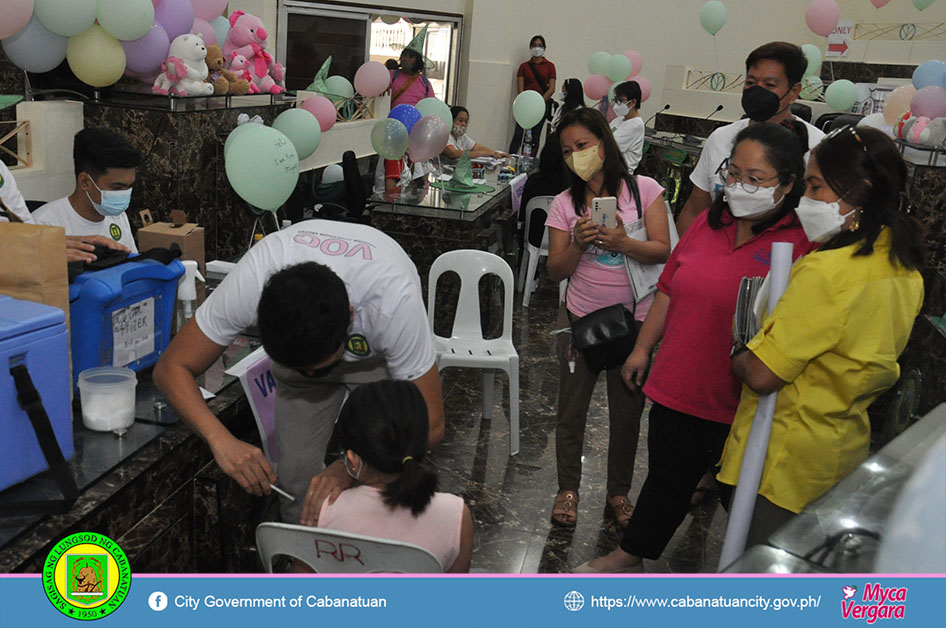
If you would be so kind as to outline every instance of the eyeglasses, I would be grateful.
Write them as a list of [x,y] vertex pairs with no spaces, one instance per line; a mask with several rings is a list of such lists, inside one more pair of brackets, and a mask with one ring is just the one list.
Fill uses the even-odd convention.
[[610,101],[614,104],[618,104],[627,103],[631,102],[627,99],[623,99],[616,97]]
[[846,125],[833,130],[825,136],[825,141],[830,140],[842,135],[850,134],[859,144],[865,153],[868,153],[868,148],[854,127],[850,125]]
[[753,194],[765,183],[774,179],[778,179],[778,175],[764,179],[761,179],[752,175],[744,176],[738,176],[729,170],[729,161],[727,158],[716,171],[724,185],[733,185],[738,182],[746,193]]

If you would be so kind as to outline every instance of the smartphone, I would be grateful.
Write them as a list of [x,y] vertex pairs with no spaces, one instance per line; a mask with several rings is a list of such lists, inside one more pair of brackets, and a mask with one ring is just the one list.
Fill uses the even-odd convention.
[[607,197],[593,198],[591,218],[594,224],[610,229],[616,228],[617,224],[616,218],[617,210],[617,201],[616,197],[611,196]]

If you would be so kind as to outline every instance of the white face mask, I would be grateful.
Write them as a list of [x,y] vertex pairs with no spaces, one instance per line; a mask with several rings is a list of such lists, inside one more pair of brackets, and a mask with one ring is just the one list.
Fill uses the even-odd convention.
[[452,128],[452,133],[454,137],[459,138],[465,134],[466,127],[454,125]]
[[622,118],[628,114],[630,110],[630,106],[626,103],[617,103],[612,106],[613,111],[617,117],[622,117]]
[[544,54],[545,50],[545,48],[540,46],[535,46],[537,47],[532,47],[530,50],[533,57],[540,57]]
[[349,467],[348,460],[347,457],[343,464],[348,475],[355,481],[359,481],[361,472],[363,467],[363,462],[358,466],[357,472],[353,472]]
[[761,187],[753,193],[747,193],[739,182],[725,186],[723,191],[725,200],[733,216],[737,218],[749,218],[764,214],[775,208],[781,200],[777,201],[774,198],[776,187]]
[[848,216],[854,213],[854,208],[846,214],[840,214],[840,201],[830,202],[820,201],[806,197],[802,197],[795,211],[810,242],[824,243],[840,233]]

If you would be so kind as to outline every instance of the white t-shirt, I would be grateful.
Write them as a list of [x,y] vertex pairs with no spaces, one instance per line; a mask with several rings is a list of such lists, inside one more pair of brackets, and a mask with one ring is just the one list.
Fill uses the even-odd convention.
[[624,158],[629,172],[633,174],[642,157],[643,144],[645,136],[645,128],[643,119],[639,116],[629,119],[615,118],[610,124],[613,135]]
[[[0,198],[8,209],[24,222],[33,224],[34,220],[27,207],[22,193],[19,191],[13,176],[7,166],[2,162],[0,162]],[[6,218],[0,217],[0,220],[6,222]]]
[[42,205],[33,215],[36,224],[56,226],[65,228],[66,235],[80,236],[91,235],[99,235],[112,238],[137,254],[138,251],[127,216],[125,212],[117,216],[107,216],[98,222],[89,221],[78,213],[72,206],[67,196]]
[[385,360],[393,379],[414,380],[428,372],[435,362],[435,351],[416,267],[400,246],[390,237],[375,229],[364,225],[322,220],[303,221],[269,235],[253,246],[196,312],[196,321],[201,331],[216,344],[227,346],[243,331],[257,322],[257,307],[265,282],[274,272],[291,265],[312,261],[328,266],[345,284],[354,316],[343,359],[350,363],[381,355]]
[[[403,188],[407,186],[413,180],[424,177],[428,174],[437,171],[431,160],[410,164],[405,156],[400,159],[401,167],[401,177],[398,185]],[[372,189],[373,193],[379,195],[384,194],[386,190],[385,181],[385,159],[379,157],[375,172],[374,185]]]
[[[698,163],[690,175],[691,182],[697,187],[709,193],[714,201],[723,186],[716,172],[724,160],[730,155],[735,136],[749,125],[750,119],[743,119],[719,128],[712,132],[705,142]],[[822,131],[797,117],[796,121],[803,122],[807,129],[809,141],[809,150],[818,145],[825,135]],[[805,157],[807,163],[808,152]]]
[[451,131],[448,137],[448,141],[447,146],[452,146],[462,151],[468,151],[473,149],[476,143],[469,135],[465,133],[458,138],[454,137]]

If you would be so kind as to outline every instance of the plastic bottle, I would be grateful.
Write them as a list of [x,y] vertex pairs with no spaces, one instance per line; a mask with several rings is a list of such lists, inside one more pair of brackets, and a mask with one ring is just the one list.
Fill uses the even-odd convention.
[[525,156],[532,156],[532,136],[531,129],[527,129],[525,132],[522,147],[522,154]]

